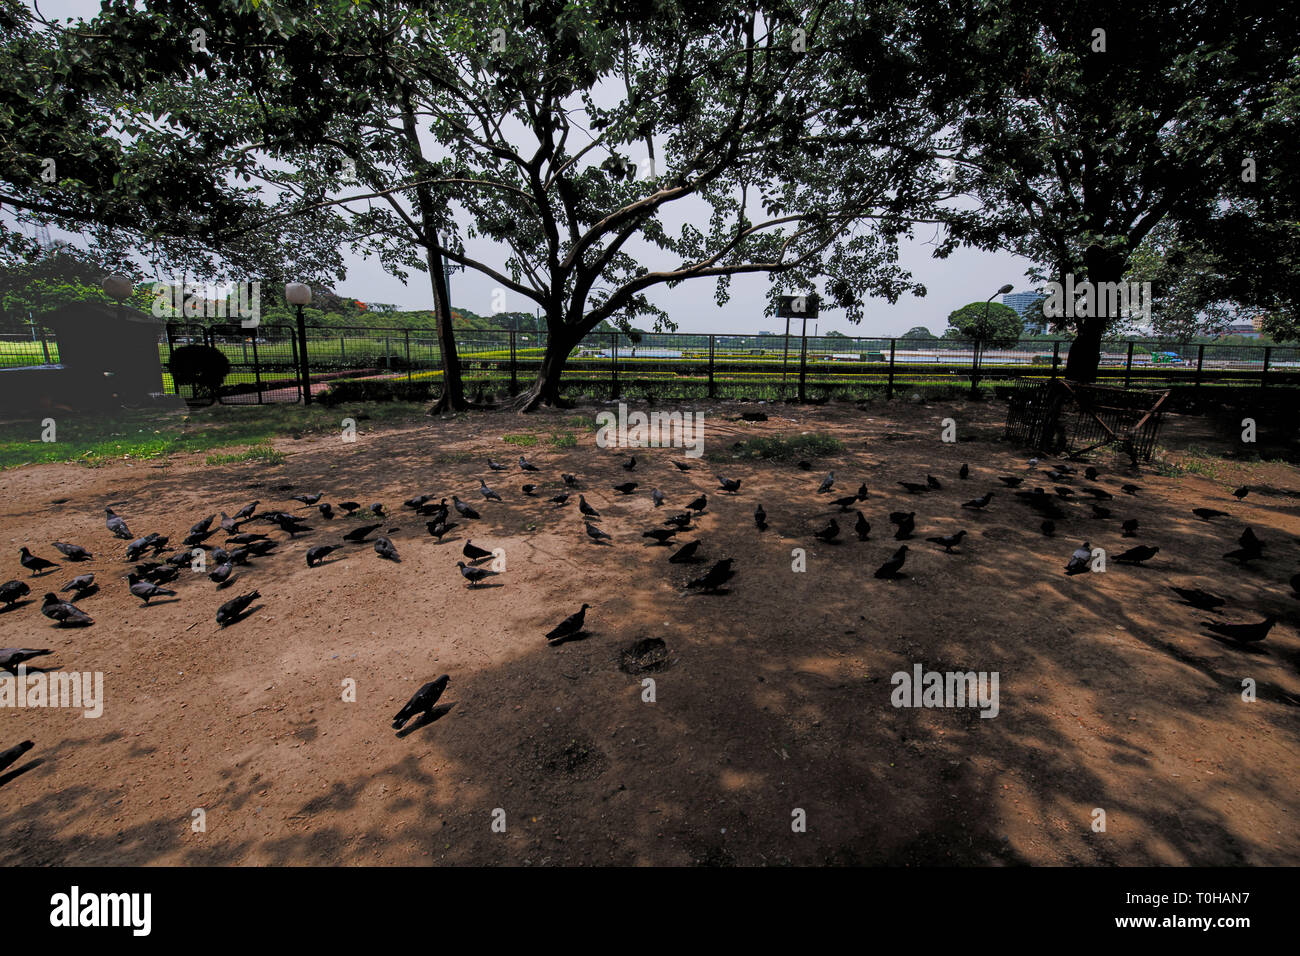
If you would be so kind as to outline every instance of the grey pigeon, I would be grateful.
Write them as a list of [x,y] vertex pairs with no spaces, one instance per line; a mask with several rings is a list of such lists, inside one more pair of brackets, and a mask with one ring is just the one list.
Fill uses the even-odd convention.
[[469,505],[453,495],[453,504],[458,513],[468,519],[478,519],[482,517],[476,510]]
[[990,491],[982,496],[963,503],[961,507],[977,510],[981,510],[989,504],[994,496],[994,492]]
[[162,588],[150,581],[140,580],[136,574],[132,573],[128,575],[130,593],[144,601],[144,606],[148,606],[151,599],[162,596],[176,596],[176,591]]
[[741,488],[742,479],[730,479],[718,474],[716,477],[720,484],[721,489],[726,492],[734,494]]
[[585,498],[586,497],[580,494],[579,499],[579,509],[582,514],[591,517],[600,517],[600,513],[586,502]]
[[1089,571],[1092,555],[1090,542],[1084,541],[1080,547],[1073,552],[1065,568],[1065,573],[1071,576]]
[[817,490],[818,494],[830,492],[835,482],[834,472],[830,471],[824,478]]
[[700,541],[696,540],[687,543],[675,552],[669,558],[669,563],[690,563],[693,559],[700,546]]
[[17,648],[2,648],[0,652],[0,668],[16,674],[17,668],[27,661],[37,657],[52,654],[53,650],[47,649]]
[[44,595],[41,613],[60,626],[88,626],[94,623],[92,618],[71,603],[60,601],[55,593],[49,592]]
[[395,547],[389,538],[382,536],[377,537],[373,545],[374,550],[381,558],[395,562],[400,563],[401,559]]
[[502,501],[502,498],[480,478],[480,493],[486,500]]
[[239,620],[253,602],[261,597],[260,592],[254,590],[224,603],[219,608],[216,614],[216,621],[220,626],[225,627]]
[[534,465],[528,462],[524,456],[520,456],[518,462],[521,469],[525,471],[538,471],[539,469]]
[[494,576],[498,573],[486,568],[468,566],[465,562],[461,561],[457,565],[463,577],[469,582],[467,586],[471,588],[475,586],[487,577]]
[[593,540],[610,540],[611,536],[589,522],[585,522],[586,534]]
[[59,541],[54,541],[53,546],[63,554],[69,561],[82,561],[93,558],[93,554],[86,549],[77,545]]
[[664,504],[665,500],[664,496],[659,489],[652,489],[651,496],[656,508],[660,507]]
[[952,549],[961,543],[962,540],[967,533],[965,530],[960,530],[950,535],[931,537],[927,538],[927,541],[941,545],[945,550],[946,553],[953,553]]
[[78,599],[86,595],[94,586],[94,573],[76,576],[60,589],[60,593],[75,592],[74,599]]
[[0,584],[0,601],[7,606],[12,606],[19,600],[30,593],[30,586],[25,582],[15,579]]
[[126,522],[120,517],[110,508],[106,508],[106,528],[118,538],[129,541],[134,537],[127,526]]

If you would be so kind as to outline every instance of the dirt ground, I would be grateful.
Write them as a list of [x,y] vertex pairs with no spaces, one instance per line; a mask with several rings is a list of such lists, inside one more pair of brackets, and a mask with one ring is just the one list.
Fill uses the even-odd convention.
[[[0,473],[0,577],[30,580],[32,596],[0,617],[0,646],[52,647],[48,669],[104,672],[106,707],[98,720],[56,708],[0,711],[0,750],[29,737],[36,747],[0,778],[0,864],[302,864],[797,864],[1300,864],[1300,604],[1287,583],[1300,560],[1300,474],[1288,464],[1232,463],[1222,479],[1131,472],[1109,456],[1099,460],[1116,517],[1097,521],[1076,496],[1052,539],[997,475],[1027,475],[1026,488],[1053,484],[1001,437],[1002,404],[856,406],[706,406],[706,458],[679,474],[677,449],[641,449],[632,476],[621,468],[626,451],[597,449],[590,430],[570,449],[547,444],[549,429],[597,408],[520,417],[495,411],[361,435],[354,445],[333,437],[278,441],[284,464],[207,466],[202,455],[102,467],[36,466]],[[220,592],[202,575],[184,572],[177,599],[145,608],[126,591],[124,549],[104,528],[103,509],[112,502],[137,535],[154,529],[178,541],[200,517],[247,503],[298,510],[290,495],[321,490],[333,501],[385,502],[401,564],[381,560],[367,542],[309,570],[302,553],[360,522],[309,515],[312,530],[247,566],[235,586]],[[892,707],[892,673],[925,670],[999,672],[1001,713]],[[696,530],[706,562],[680,567],[639,536],[703,491],[711,503]],[[734,441],[816,431],[840,437],[844,453],[799,467],[738,456]],[[871,536],[826,544],[811,536],[834,511],[817,483],[832,468],[842,495],[868,483]],[[79,604],[97,622],[87,629],[55,629],[39,612],[40,594],[92,570],[104,588]],[[401,502],[414,494],[459,495],[483,512],[438,543]],[[1149,564],[1065,577],[1062,567],[1084,538],[1113,554],[1137,542],[1162,548]],[[399,735],[391,718],[420,684],[446,672],[451,677],[442,717]],[[455,564],[466,539],[507,553],[500,586],[467,590]],[[21,544],[54,559],[53,540],[80,542],[97,556],[32,580],[16,560]],[[1271,612],[1283,618],[1263,643],[1247,650],[1212,637],[1200,620],[1254,621]],[[589,542],[575,504],[550,505],[564,471],[576,473],[612,544]],[[895,549],[890,511],[918,512],[904,578],[880,581],[871,574]],[[736,558],[737,576],[720,595],[686,593],[682,584],[724,555]],[[622,671],[625,649],[645,637],[664,640],[668,657],[649,675]],[[1243,570],[1221,558],[1248,524],[1267,542],[1266,558]],[[262,593],[256,611],[224,631],[213,621],[217,605],[252,586]],[[587,601],[586,638],[549,647],[542,634]],[[1202,587],[1229,599],[1219,615],[1182,605],[1166,585]],[[1172,418],[1162,442],[1213,446],[1198,421]],[[953,555],[924,539],[961,527],[970,534]],[[944,488],[912,495],[895,483],[930,473]],[[536,427],[544,441],[523,450],[500,439]],[[737,496],[717,494],[717,472],[744,480]],[[983,513],[959,505],[990,489],[996,497]],[[522,450],[543,471],[527,478],[513,464]],[[1232,514],[1206,523],[1189,512],[1200,504]],[[476,490],[481,476],[506,500],[483,503]],[[940,442],[941,419],[958,421],[957,443]],[[1137,538],[1120,537],[1119,519],[1141,519]],[[750,515],[761,501],[772,527],[760,533]],[[807,572],[792,572],[793,548],[807,549]],[[768,422],[736,421],[739,411],[762,409]],[[630,498],[610,490],[625,479],[641,482]],[[1240,503],[1228,491],[1247,480],[1255,490]],[[545,493],[528,500],[518,487],[539,480]],[[657,512],[646,492],[655,486],[669,499]],[[206,810],[206,833],[191,828],[195,808]],[[1242,700],[1242,680],[1255,681],[1257,701]],[[487,458],[513,463],[510,472],[490,473]],[[1093,832],[1094,809],[1106,811],[1106,832]],[[642,701],[645,676],[654,679],[655,702]]]

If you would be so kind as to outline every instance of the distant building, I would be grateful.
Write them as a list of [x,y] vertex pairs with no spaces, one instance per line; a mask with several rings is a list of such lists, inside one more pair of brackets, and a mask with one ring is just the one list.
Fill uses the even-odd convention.
[[1023,321],[1027,332],[1041,334],[1047,330],[1047,322],[1042,312],[1041,303],[1045,297],[1042,292],[1015,292],[1002,295],[1002,303],[1016,311]]
[[1259,338],[1261,335],[1260,327],[1262,322],[1258,320],[1245,320],[1233,322],[1226,327],[1221,337],[1226,336],[1240,336],[1250,338]]

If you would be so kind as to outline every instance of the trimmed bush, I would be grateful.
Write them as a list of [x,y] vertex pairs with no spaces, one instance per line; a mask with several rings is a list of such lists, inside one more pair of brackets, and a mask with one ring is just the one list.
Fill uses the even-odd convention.
[[431,399],[435,382],[412,382],[378,379],[339,381],[317,397],[318,402],[330,408],[345,403],[402,401],[407,402],[427,401]]

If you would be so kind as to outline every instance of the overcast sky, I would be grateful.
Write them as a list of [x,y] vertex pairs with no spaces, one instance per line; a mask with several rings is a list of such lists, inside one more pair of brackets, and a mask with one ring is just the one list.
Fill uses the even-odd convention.
[[[855,327],[844,318],[842,310],[825,310],[816,325],[821,334],[834,330],[853,335],[894,335],[921,324],[937,334],[943,333],[948,313],[972,301],[982,301],[1007,282],[1018,291],[1030,288],[1024,275],[1029,263],[1009,253],[960,250],[944,261],[931,258],[933,226],[918,227],[916,240],[901,243],[901,263],[929,292],[924,298],[907,296],[892,305],[882,300],[868,300],[864,321]],[[714,280],[689,280],[670,290],[662,286],[650,290],[651,298],[671,316],[682,332],[746,332],[783,329],[785,321],[764,316],[768,279],[762,275],[738,275],[731,280],[731,301],[720,309],[714,300]],[[391,303],[405,309],[432,308],[432,297],[427,274],[413,272],[406,285],[385,272],[377,260],[346,254],[347,277],[337,288],[338,293],[358,300]],[[486,316],[492,313],[494,281],[470,269],[452,275],[451,294],[452,304]],[[40,11],[48,18],[93,17],[99,10],[98,0],[39,0]],[[495,266],[502,264],[504,256],[482,241],[469,246],[466,252]],[[505,311],[533,311],[531,300],[510,294],[505,301]],[[651,251],[644,259],[652,269],[675,264]],[[647,328],[650,320],[644,317],[636,324]]]

